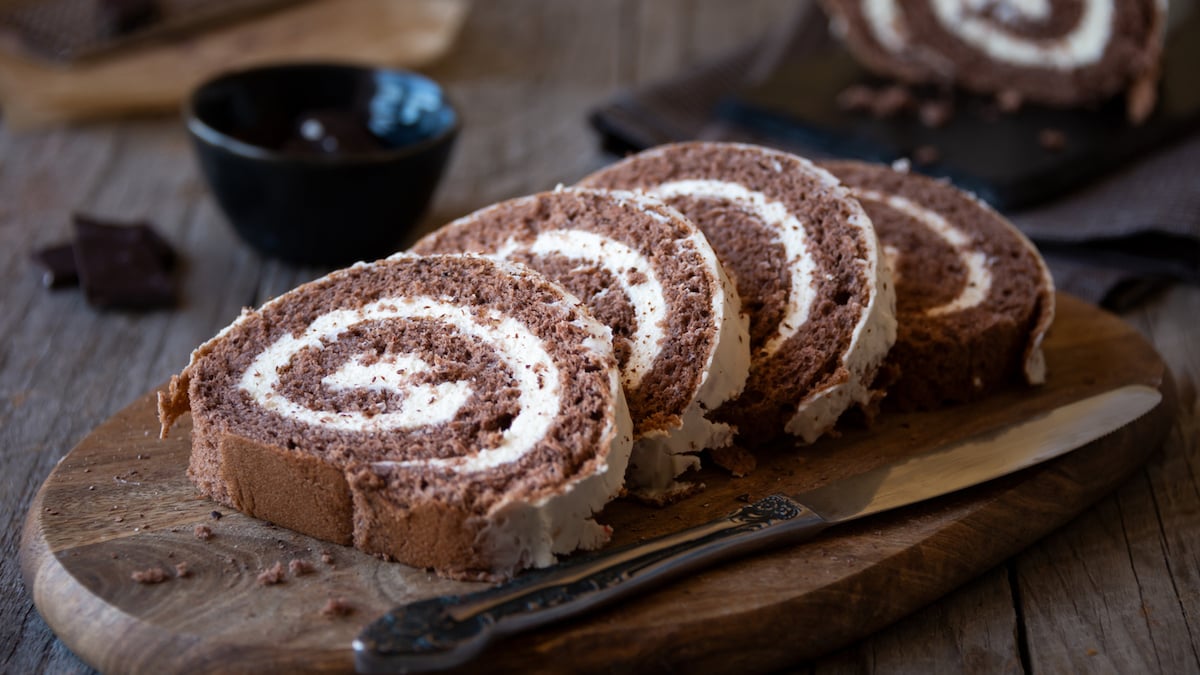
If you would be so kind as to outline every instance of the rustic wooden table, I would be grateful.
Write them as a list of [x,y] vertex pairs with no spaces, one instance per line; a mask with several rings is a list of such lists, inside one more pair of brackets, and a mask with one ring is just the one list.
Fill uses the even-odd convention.
[[[181,368],[192,348],[234,318],[243,305],[255,305],[320,273],[261,259],[234,238],[201,181],[179,120],[170,118],[106,123],[20,134],[0,128],[0,516],[8,525],[0,535],[0,672],[89,672],[46,628],[23,586],[17,561],[20,526],[32,497],[57,460],[91,429]],[[1173,371],[1180,391],[1178,421],[1163,450],[1120,489],[1064,528],[974,582],[884,631],[796,669],[817,672],[1200,672],[1200,445],[1195,385],[1200,376],[1200,342],[1193,327],[1200,312],[1200,288],[1176,285],[1123,317],[1153,341]],[[452,54],[427,70],[446,84],[465,113],[465,129],[426,226],[432,226],[494,201],[569,182],[612,159],[602,154],[585,120],[588,109],[621,87],[658,79],[736,46],[786,19],[796,4],[787,0],[658,0],[592,0],[586,3],[508,0],[476,3]],[[125,219],[143,217],[154,221],[186,256],[184,300],[176,311],[133,314],[96,312],[75,292],[47,292],[27,261],[31,249],[67,238],[71,211]]]

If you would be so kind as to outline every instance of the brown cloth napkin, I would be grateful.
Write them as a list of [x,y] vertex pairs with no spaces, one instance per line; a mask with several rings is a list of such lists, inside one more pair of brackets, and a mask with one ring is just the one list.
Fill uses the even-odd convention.
[[[1200,134],[1195,134],[1110,173],[1088,185],[1048,203],[1005,214],[1040,246],[1060,289],[1115,310],[1127,309],[1165,282],[1182,281],[1200,284]],[[798,13],[794,22],[762,41],[672,79],[621,93],[592,112],[591,122],[609,151],[622,154],[659,144],[692,139],[745,141],[774,146],[813,158],[824,154],[791,138],[778,138],[737,126],[715,115],[717,106],[728,94],[760,80],[785,59],[800,59],[831,46],[825,18],[811,3]]]

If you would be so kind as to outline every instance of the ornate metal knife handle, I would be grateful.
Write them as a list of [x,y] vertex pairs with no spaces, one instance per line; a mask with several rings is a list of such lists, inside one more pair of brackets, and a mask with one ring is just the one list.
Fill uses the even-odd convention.
[[439,597],[398,607],[366,627],[353,644],[357,670],[370,673],[439,670],[461,665],[478,653],[494,637],[523,630],[575,615],[616,600],[648,586],[712,564],[781,543],[801,541],[825,529],[829,525],[806,507],[784,496],[774,494],[722,518],[700,526],[616,550],[599,552],[544,569],[526,572],[507,584],[468,595]]

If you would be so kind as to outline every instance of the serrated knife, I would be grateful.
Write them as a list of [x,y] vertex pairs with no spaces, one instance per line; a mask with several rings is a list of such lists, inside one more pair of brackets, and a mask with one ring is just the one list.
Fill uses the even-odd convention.
[[1129,385],[1070,403],[996,431],[946,445],[797,495],[774,494],[712,522],[623,548],[586,555],[552,567],[526,572],[507,584],[470,594],[438,597],[397,607],[367,626],[353,643],[357,670],[368,673],[435,671],[464,665],[495,638],[574,616],[689,572],[770,547],[801,542],[834,525],[937,497],[1024,469],[1069,452],[1126,425],[1157,406],[1162,397],[1158,390],[1144,385]]

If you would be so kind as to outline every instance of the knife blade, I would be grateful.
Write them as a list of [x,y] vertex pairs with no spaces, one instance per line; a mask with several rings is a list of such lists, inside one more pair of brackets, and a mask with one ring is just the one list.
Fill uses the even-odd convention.
[[1069,452],[1130,423],[1160,404],[1161,392],[1146,385],[1129,385],[1070,403],[1006,427],[943,446],[795,495],[774,494],[708,523],[615,550],[591,553],[552,567],[526,572],[506,584],[474,593],[433,598],[397,607],[366,627],[353,643],[357,670],[368,673],[446,670],[466,663],[495,638],[574,616],[689,572],[771,547],[802,542],[835,525],[937,497],[1019,471]]

